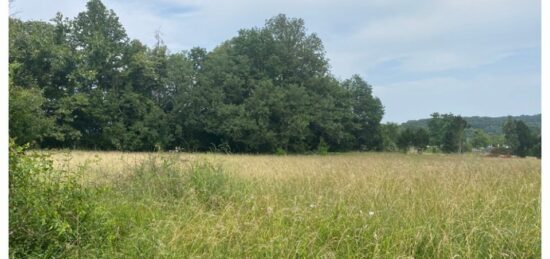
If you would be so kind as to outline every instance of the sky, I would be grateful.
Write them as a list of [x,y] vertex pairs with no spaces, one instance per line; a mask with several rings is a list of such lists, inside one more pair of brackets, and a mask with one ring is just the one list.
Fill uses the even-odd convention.
[[[345,0],[334,1],[322,0],[235,0],[231,1],[191,0],[103,0],[104,4],[118,15],[130,38],[139,40],[151,46],[155,41],[155,32],[160,31],[164,42],[173,53],[199,46],[211,50],[222,42],[236,35],[239,29],[264,26],[265,20],[280,13],[304,20],[309,33],[315,33],[322,39],[334,76],[342,81],[357,73],[373,86],[373,91],[385,107],[383,122],[398,122],[429,117],[432,112],[459,114],[465,116],[498,116],[541,113],[541,35],[540,0]],[[85,9],[86,0],[15,0],[10,11],[23,20],[50,20],[58,11],[71,18]]]

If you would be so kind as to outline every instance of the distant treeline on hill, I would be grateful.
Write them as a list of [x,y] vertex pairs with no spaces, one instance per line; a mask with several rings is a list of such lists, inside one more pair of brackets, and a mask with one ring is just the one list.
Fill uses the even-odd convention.
[[[508,116],[496,117],[488,117],[473,116],[469,117],[462,117],[470,126],[471,129],[480,129],[491,135],[498,135],[503,134],[503,126],[506,122],[508,120]],[[541,114],[534,115],[530,115],[510,116],[512,120],[518,120],[524,122],[532,131],[540,133],[541,125]],[[428,124],[431,119],[410,120],[401,124],[401,127],[406,128],[428,128]]]

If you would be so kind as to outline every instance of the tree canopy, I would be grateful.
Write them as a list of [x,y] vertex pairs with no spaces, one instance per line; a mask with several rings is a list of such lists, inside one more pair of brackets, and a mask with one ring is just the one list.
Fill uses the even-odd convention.
[[[540,129],[532,129],[540,124],[540,116],[519,118],[527,123],[515,121],[502,126],[503,118],[463,117],[451,114],[433,113],[431,119],[397,124],[380,124],[385,111],[381,100],[374,96],[372,86],[358,74],[339,81],[332,74],[322,41],[315,33],[309,33],[303,20],[280,14],[269,19],[259,28],[241,29],[238,34],[209,51],[200,47],[174,53],[169,50],[158,33],[156,44],[149,46],[128,37],[116,14],[99,0],[89,0],[85,10],[72,19],[58,14],[50,22],[21,20],[10,17],[9,54],[10,136],[19,144],[30,143],[36,147],[137,151],[167,150],[243,152],[254,153],[293,153],[361,150],[366,151],[393,151],[414,148],[421,153],[429,146],[447,153],[464,151],[470,147],[482,148],[491,145],[510,145],[519,156],[540,154]],[[503,128],[504,135],[497,135],[496,128]]]
[[341,82],[332,75],[322,42],[316,34],[308,32],[302,19],[290,18],[282,14],[268,19],[262,28],[241,29],[238,34],[210,51],[198,47],[185,51],[173,53],[164,45],[161,38],[157,36],[157,44],[151,47],[129,38],[115,13],[98,0],[90,0],[86,5],[86,10],[71,19],[59,14],[49,22],[26,21],[10,18],[10,136],[22,143],[31,142],[42,148],[67,148],[139,151],[180,148],[193,151],[217,150],[222,149],[233,152],[305,152],[317,150],[320,146],[331,151],[364,150],[382,150],[384,143],[380,124],[384,111],[381,101],[372,94],[372,86],[357,74]]
[[503,126],[503,130],[505,137],[506,144],[508,144],[513,154],[522,157],[524,157],[528,155],[532,155],[541,158],[541,136],[533,134],[526,124],[519,120],[515,120],[511,118],[509,118]]

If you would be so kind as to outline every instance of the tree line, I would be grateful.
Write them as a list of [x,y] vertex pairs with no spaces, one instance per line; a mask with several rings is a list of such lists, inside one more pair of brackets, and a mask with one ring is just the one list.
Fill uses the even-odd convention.
[[382,150],[380,124],[384,111],[381,101],[372,94],[372,86],[359,76],[355,75],[344,81],[337,80],[330,72],[322,42],[315,34],[307,32],[303,20],[290,18],[282,14],[269,19],[262,28],[243,29],[234,37],[224,42],[211,51],[198,47],[172,54],[158,36],[156,44],[150,48],[139,41],[129,39],[116,14],[107,8],[98,0],[90,0],[85,10],[71,20],[59,14],[50,22],[26,21],[10,18],[10,87],[10,134],[19,144],[29,142],[40,148],[66,148],[141,151],[179,148],[192,151],[219,149],[235,152],[304,152],[318,149],[320,144],[330,147],[330,151],[365,150]]
[[521,157],[530,156],[541,157],[541,136],[540,132],[531,130],[522,120],[514,119],[510,116],[501,126],[503,134],[489,134],[482,129],[477,128],[471,131],[471,125],[462,117],[457,115],[433,113],[427,121],[426,127],[413,126],[409,123],[398,125],[393,123],[381,124],[383,135],[385,150],[394,151],[398,150],[406,152],[412,149],[420,153],[429,148],[431,152],[460,153],[476,149],[497,154],[506,154],[515,155]]
[[[86,10],[71,19],[59,14],[49,22],[21,20],[11,17],[9,36],[9,132],[18,144],[30,143],[36,147],[136,151],[170,150],[269,153],[337,152],[354,150],[387,151],[415,149],[421,152],[428,148],[449,153],[466,151],[474,146],[487,146],[484,132],[469,133],[467,123],[461,116],[434,113],[426,128],[401,127],[392,123],[381,124],[384,108],[380,100],[372,94],[372,86],[357,74],[341,82],[332,75],[322,42],[315,33],[308,33],[303,20],[280,15],[268,19],[263,27],[240,30],[236,36],[222,43],[211,51],[198,47],[174,53],[169,50],[157,33],[156,44],[151,47],[128,37],[116,14],[99,0],[91,0],[86,3]],[[517,154],[532,154],[532,146],[536,145],[536,137],[526,137],[525,129],[518,123],[503,130],[509,133],[497,140],[518,148]]]
[[[475,130],[480,129],[491,136],[502,135],[504,134],[502,126],[510,119],[517,120],[521,120],[525,125],[529,127],[531,131],[535,134],[539,134],[541,126],[541,113],[533,115],[507,116],[495,117],[471,116],[463,116],[463,119],[471,126],[466,131],[466,135],[470,136]],[[410,120],[399,125],[405,127],[428,127],[429,118],[426,119]]]

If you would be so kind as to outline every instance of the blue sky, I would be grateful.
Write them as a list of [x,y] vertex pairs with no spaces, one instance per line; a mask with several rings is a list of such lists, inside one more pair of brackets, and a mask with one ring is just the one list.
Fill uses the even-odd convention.
[[[341,80],[358,73],[373,86],[375,95],[381,99],[386,111],[383,121],[402,122],[412,119],[425,118],[433,112],[450,112],[463,115],[498,116],[540,113],[540,52],[540,1],[528,0],[375,0],[371,1],[351,0],[330,1],[326,0],[273,0],[263,1],[245,0],[223,1],[171,0],[152,1],[142,0],[103,0],[105,5],[116,12],[131,38],[136,38],[147,44],[153,44],[155,31],[160,30],[166,44],[174,52],[200,46],[210,50],[223,41],[235,36],[240,28],[261,27],[265,20],[279,13],[284,13],[289,16],[303,18],[309,31],[317,33],[323,41],[334,75]],[[11,10],[17,12],[16,16],[25,20],[50,20],[58,10],[68,17],[73,17],[85,8],[85,0],[16,0]]]

